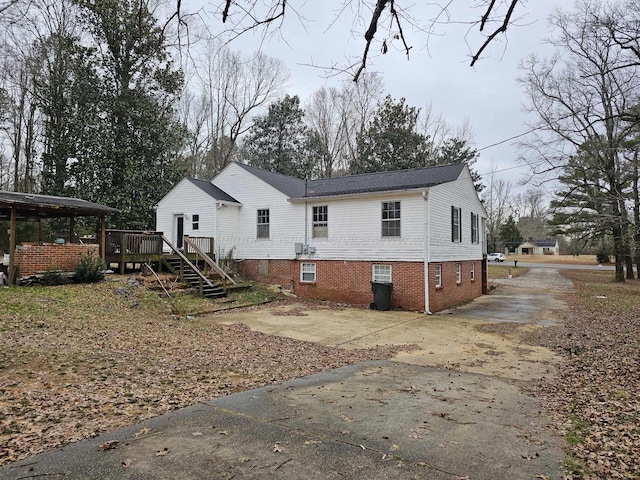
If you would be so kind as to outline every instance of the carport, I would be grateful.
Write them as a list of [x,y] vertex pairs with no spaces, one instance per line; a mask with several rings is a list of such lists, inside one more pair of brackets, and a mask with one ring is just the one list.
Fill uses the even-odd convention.
[[106,215],[120,212],[117,209],[77,198],[53,196],[4,191],[0,191],[0,220],[9,220],[10,224],[9,231],[9,254],[8,277],[10,285],[15,283],[16,277],[15,253],[16,247],[16,225],[18,221],[39,223],[39,241],[43,241],[42,219],[69,218],[69,239],[73,238],[76,217],[97,217],[99,221],[99,231],[97,237],[100,255],[104,261],[105,255]]

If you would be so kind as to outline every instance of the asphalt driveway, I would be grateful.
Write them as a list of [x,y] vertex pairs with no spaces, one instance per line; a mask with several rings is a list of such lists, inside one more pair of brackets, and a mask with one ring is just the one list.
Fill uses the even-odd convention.
[[[415,343],[419,348],[390,361],[363,363],[269,387],[233,395],[179,410],[143,423],[0,468],[0,479],[34,478],[115,479],[279,478],[284,479],[344,478],[357,479],[413,478],[428,479],[561,479],[561,462],[564,456],[559,440],[549,432],[548,421],[535,400],[523,394],[519,387],[528,378],[552,374],[557,361],[551,353],[541,350],[527,353],[515,334],[512,338],[479,331],[476,326],[517,319],[518,328],[540,328],[558,321],[556,311],[564,307],[554,293],[571,288],[567,283],[549,291],[548,287],[563,280],[555,271],[535,269],[520,279],[511,279],[495,293],[467,306],[431,317],[410,313],[311,309],[296,315],[281,315],[267,309],[248,313],[255,322],[249,326],[263,331],[353,348],[378,343]],[[492,363],[492,359],[506,358],[510,350],[521,365]],[[239,321],[230,314],[201,321]],[[514,311],[515,301],[526,292],[527,301]]]

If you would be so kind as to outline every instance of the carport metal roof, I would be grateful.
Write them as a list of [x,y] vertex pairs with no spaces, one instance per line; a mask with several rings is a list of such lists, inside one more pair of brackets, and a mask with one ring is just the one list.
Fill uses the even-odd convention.
[[12,209],[15,208],[17,218],[21,220],[31,219],[52,218],[83,216],[100,216],[112,213],[119,213],[117,209],[76,198],[33,194],[4,191],[0,190],[0,220],[10,220]]

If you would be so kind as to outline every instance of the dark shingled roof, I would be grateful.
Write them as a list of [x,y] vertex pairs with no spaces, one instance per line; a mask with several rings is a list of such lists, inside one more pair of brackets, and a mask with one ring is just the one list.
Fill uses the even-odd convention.
[[[424,188],[454,181],[458,178],[464,167],[464,163],[414,169],[371,173],[341,177],[312,180],[307,183],[306,192],[306,197],[317,197],[404,190]],[[305,198],[305,181],[243,164],[239,165],[291,198]]]
[[196,186],[215,199],[221,201],[225,201],[237,203],[241,203],[234,198],[219,188],[208,181],[200,180],[196,179],[188,178],[189,181]]
[[556,245],[556,240],[551,240],[545,239],[543,240],[530,240],[527,242],[535,244],[538,247],[555,247]]
[[113,213],[119,213],[118,209],[113,208],[84,200],[76,198],[31,194],[18,192],[0,191],[0,219],[6,219],[10,217],[11,207],[16,206],[19,216],[49,217],[50,218],[72,216],[96,216]]
[[305,191],[305,180],[292,177],[277,173],[272,172],[256,167],[238,163],[238,165],[250,172],[254,175],[291,198],[300,197],[304,197]]

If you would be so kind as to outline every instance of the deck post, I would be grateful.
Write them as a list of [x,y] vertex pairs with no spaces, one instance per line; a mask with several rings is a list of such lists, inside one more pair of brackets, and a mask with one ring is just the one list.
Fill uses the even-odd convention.
[[125,260],[126,244],[126,234],[122,232],[119,232],[120,256],[120,263],[119,261],[120,273],[122,275],[124,275],[125,271],[126,264]]
[[104,263],[106,259],[106,215],[101,215],[100,218],[99,246],[101,258]]
[[11,209],[10,221],[9,244],[9,252],[10,256],[8,274],[8,281],[9,285],[15,284],[16,279],[16,275],[15,268],[16,270],[15,259],[16,237],[16,216],[17,214],[15,205],[13,205]]
[[75,217],[72,215],[71,214],[69,221],[69,243],[71,243],[73,242],[73,238],[75,226]]

